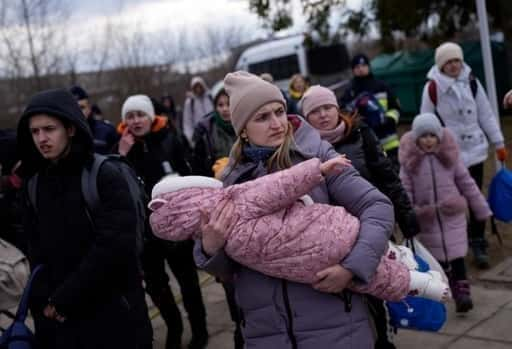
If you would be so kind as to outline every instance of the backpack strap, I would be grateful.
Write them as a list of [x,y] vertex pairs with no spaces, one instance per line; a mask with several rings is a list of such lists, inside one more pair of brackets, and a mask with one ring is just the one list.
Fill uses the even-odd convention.
[[431,101],[435,108],[434,113],[437,117],[443,127],[445,127],[445,124],[443,120],[440,116],[437,110],[437,86],[435,80],[429,80],[427,90],[428,88],[428,94]]
[[37,274],[43,269],[43,265],[39,265],[34,268],[26,285],[15,316],[15,321],[19,321],[24,322],[27,316],[29,305],[29,301],[32,284]]
[[92,222],[92,218],[89,213],[94,213],[100,206],[100,199],[97,186],[97,180],[99,171],[101,166],[107,159],[107,157],[99,154],[94,154],[94,160],[90,169],[84,167],[81,177],[81,188],[83,197],[88,211],[89,218]]
[[478,82],[477,84],[478,78],[477,80],[476,76],[472,73],[469,74],[469,78],[470,88],[474,99],[476,97],[478,90]]
[[437,106],[437,88],[436,84],[434,80],[429,80],[428,85],[428,94],[432,103],[436,108]]
[[38,173],[36,173],[28,180],[27,185],[27,191],[29,203],[32,208],[36,213],[37,211],[37,193],[38,177]]

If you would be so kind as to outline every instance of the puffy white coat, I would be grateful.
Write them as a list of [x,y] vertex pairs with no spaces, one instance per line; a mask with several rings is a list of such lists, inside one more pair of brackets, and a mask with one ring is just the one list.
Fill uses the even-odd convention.
[[449,77],[441,72],[437,66],[433,66],[427,74],[427,79],[435,81],[437,92],[437,106],[433,104],[428,92],[428,86],[429,82],[425,85],[422,96],[421,113],[429,112],[433,113],[437,111],[447,127],[454,133],[461,152],[461,156],[465,166],[468,167],[485,161],[488,156],[489,139],[497,148],[503,147],[504,138],[494,114],[491,108],[490,103],[483,87],[477,79],[477,93],[474,98],[470,86],[470,78],[471,68],[463,62],[462,71],[457,79]]

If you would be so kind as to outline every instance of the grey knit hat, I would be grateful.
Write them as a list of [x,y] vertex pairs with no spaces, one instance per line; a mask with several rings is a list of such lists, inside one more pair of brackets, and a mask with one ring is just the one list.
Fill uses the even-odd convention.
[[438,118],[435,114],[429,113],[423,113],[416,116],[413,121],[412,126],[412,131],[416,139],[427,133],[431,133],[437,136],[440,141],[442,138],[442,126]]
[[230,101],[231,122],[238,136],[240,134],[251,117],[257,110],[266,104],[273,102],[278,102],[283,104],[286,110],[286,102],[282,93],[279,88],[255,75],[242,71],[227,74],[224,80],[224,86]]

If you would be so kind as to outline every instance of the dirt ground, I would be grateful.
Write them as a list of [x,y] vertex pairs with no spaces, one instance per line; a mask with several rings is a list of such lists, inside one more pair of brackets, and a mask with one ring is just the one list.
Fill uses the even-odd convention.
[[[490,257],[491,267],[493,267],[508,257],[512,257],[512,224],[509,224],[497,221],[498,230],[501,235],[503,241],[503,245],[500,245],[496,236],[491,234],[491,225],[489,221],[486,225],[486,233],[489,244],[489,248],[488,252]],[[507,161],[507,167],[512,168],[512,115],[509,115],[501,119],[501,124],[509,154]],[[487,189],[495,172],[496,165],[494,156],[489,156],[484,168],[484,180],[483,191],[485,196],[487,197]],[[470,277],[473,282],[478,281],[478,276],[486,270],[480,270],[473,264],[471,250],[466,258],[466,259]],[[400,134],[410,129],[410,124],[400,126]],[[492,151],[491,155],[495,155]]]

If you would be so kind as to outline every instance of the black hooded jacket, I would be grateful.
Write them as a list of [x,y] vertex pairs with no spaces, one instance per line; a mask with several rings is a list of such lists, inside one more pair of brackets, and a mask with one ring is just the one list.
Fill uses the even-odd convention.
[[341,154],[345,154],[352,161],[352,165],[356,168],[363,177],[372,184],[391,200],[393,204],[395,213],[395,218],[404,236],[409,237],[416,235],[419,231],[419,226],[413,209],[407,194],[402,185],[398,175],[395,171],[391,161],[384,153],[377,137],[371,128],[363,122],[353,128],[350,134],[337,143],[333,144],[334,149]]
[[[41,264],[45,265],[44,272],[35,280],[31,301],[32,311],[38,314],[49,302],[55,306],[57,311],[67,318],[66,322],[81,321],[86,318],[92,319],[108,307],[110,319],[117,316],[129,318],[132,324],[139,322],[139,327],[147,326],[147,314],[143,296],[137,295],[141,289],[141,278],[136,255],[135,209],[128,190],[128,186],[115,167],[107,162],[102,166],[98,175],[98,189],[101,201],[101,213],[95,214],[93,223],[88,217],[81,190],[81,174],[84,167],[93,164],[93,142],[90,130],[85,119],[72,96],[66,89],[43,91],[31,99],[18,124],[18,144],[23,165],[23,172],[26,179],[38,172],[36,208],[32,206],[25,194],[26,215],[24,224],[29,236],[29,257],[32,267]],[[58,118],[66,125],[73,125],[76,129],[68,155],[56,162],[51,162],[43,158],[35,146],[29,128],[30,117],[38,114],[44,114]],[[116,325],[104,324],[111,327],[112,334]],[[84,329],[88,327],[82,323],[79,327]],[[91,344],[91,348],[104,346]],[[107,321],[108,317],[100,316]],[[70,344],[69,348],[76,347]]]

